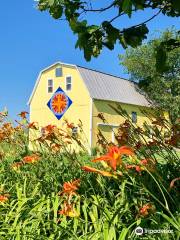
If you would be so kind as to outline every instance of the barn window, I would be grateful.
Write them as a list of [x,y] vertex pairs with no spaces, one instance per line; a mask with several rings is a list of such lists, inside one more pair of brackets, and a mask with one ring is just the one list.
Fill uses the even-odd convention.
[[50,79],[48,81],[48,93],[52,93],[53,91],[53,81],[54,80]]
[[137,123],[137,112],[132,112],[132,123]]
[[78,127],[73,127],[72,130],[72,134],[75,138],[77,136],[78,132]]
[[68,90],[68,91],[72,89],[72,80],[71,76],[67,76],[66,79],[66,90]]
[[62,69],[63,68],[60,67],[56,68],[55,73],[56,77],[61,77],[62,75]]

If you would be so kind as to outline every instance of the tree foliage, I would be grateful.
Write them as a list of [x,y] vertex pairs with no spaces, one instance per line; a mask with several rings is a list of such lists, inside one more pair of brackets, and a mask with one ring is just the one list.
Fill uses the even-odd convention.
[[[132,80],[138,82],[140,87],[148,94],[149,98],[159,105],[161,107],[169,112],[172,120],[175,121],[180,115],[180,47],[170,48],[168,52],[164,51],[163,47],[167,47],[167,43],[172,41],[172,39],[179,41],[180,37],[177,31],[173,30],[167,30],[158,38],[154,39],[143,45],[135,49],[131,48],[127,49],[125,54],[120,56],[121,63],[127,70]],[[166,57],[166,63],[163,69],[163,73],[161,70],[161,63]],[[160,52],[158,62],[156,58],[158,49],[163,49]]]
[[[146,24],[148,22],[154,18],[161,13],[168,16],[175,17],[180,16],[180,4],[179,0],[114,0],[108,1],[109,5],[104,1],[101,8],[97,8],[93,7],[93,3],[91,1],[71,0],[37,0],[38,4],[38,9],[41,11],[48,11],[54,19],[63,19],[68,21],[70,27],[74,34],[78,35],[78,39],[76,43],[76,47],[84,51],[84,56],[87,61],[90,61],[92,56],[96,57],[100,54],[103,47],[105,47],[112,50],[117,42],[125,48],[129,46],[136,47],[141,44],[144,39],[146,39],[149,30]],[[126,15],[130,18],[137,12],[141,11],[146,9],[157,10],[157,12],[150,18],[145,21],[135,25],[129,27],[125,26],[121,29],[115,27],[114,21],[120,18],[124,15]],[[101,23],[97,25],[92,24],[88,24],[87,19],[87,14],[96,14],[108,12],[111,11],[112,19],[103,18]]]

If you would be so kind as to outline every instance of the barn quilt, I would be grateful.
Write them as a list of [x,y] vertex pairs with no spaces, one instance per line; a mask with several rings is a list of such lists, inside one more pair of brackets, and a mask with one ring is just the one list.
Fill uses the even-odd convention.
[[58,120],[60,120],[71,105],[72,103],[72,101],[60,87],[59,87],[48,102],[47,105],[52,112]]

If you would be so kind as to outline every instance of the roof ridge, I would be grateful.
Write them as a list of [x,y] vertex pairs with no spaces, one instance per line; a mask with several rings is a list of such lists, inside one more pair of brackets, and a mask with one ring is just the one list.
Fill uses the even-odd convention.
[[82,68],[96,72],[100,73],[114,77],[118,78],[122,80],[132,82],[130,83],[135,83],[135,84],[137,83],[133,81],[129,79],[128,79],[115,75],[109,73],[103,72],[102,71],[90,68],[78,65],[75,66]]

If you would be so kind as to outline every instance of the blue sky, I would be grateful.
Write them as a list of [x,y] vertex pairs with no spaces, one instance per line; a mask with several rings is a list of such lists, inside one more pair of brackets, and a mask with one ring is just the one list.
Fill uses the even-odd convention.
[[[104,50],[99,58],[94,59],[90,62],[86,62],[83,57],[83,53],[74,48],[76,37],[70,30],[66,22],[53,20],[47,13],[41,13],[35,9],[35,4],[33,0],[15,0],[11,1],[2,1],[1,5],[0,22],[0,111],[6,106],[13,117],[22,110],[28,110],[27,102],[32,90],[39,71],[49,65],[57,61],[76,64],[88,67],[120,76],[127,77],[119,63],[118,58],[118,54],[122,54],[124,51],[118,44],[115,48],[114,51]],[[149,38],[153,35],[155,30],[162,30],[173,25],[178,28],[180,24],[179,19],[166,17],[161,15],[149,23],[148,25],[150,29]],[[146,19],[152,15],[152,12],[147,11],[136,14],[136,18],[130,21],[125,17],[115,22],[116,26],[123,27],[131,24],[135,24]],[[102,15],[98,14],[97,16],[89,16],[89,23],[97,23],[101,21]],[[110,18],[111,12],[108,12],[106,17]]]

